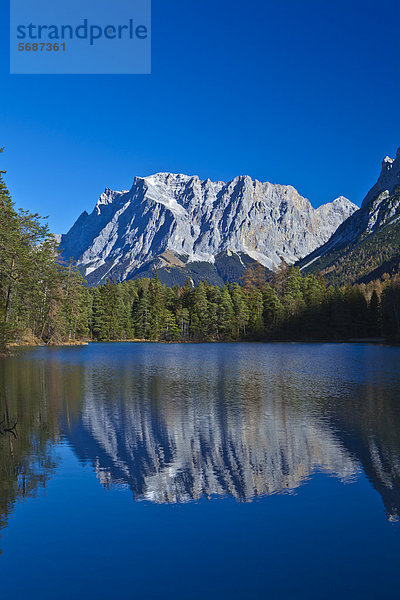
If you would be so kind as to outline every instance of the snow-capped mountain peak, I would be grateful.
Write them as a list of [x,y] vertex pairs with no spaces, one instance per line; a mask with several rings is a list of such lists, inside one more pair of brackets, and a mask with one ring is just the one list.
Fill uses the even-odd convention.
[[282,259],[292,264],[325,242],[342,222],[358,208],[345,198],[341,197],[316,209],[291,186],[277,185],[252,179],[248,176],[238,176],[226,183],[221,181],[201,180],[196,176],[160,172],[146,177],[136,177],[130,191],[114,191],[106,188],[91,214],[83,213],[68,233],[63,236],[61,244],[64,258],[74,258],[91,284],[103,283],[108,276],[120,281],[133,277],[150,266],[167,252],[183,265],[200,262],[213,264],[218,255],[229,252],[250,257],[270,269],[280,264]]

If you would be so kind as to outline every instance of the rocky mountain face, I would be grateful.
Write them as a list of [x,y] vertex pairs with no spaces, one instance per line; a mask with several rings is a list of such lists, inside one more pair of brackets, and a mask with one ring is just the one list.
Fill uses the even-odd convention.
[[341,197],[316,209],[292,187],[259,182],[247,176],[240,176],[227,183],[202,181],[197,177],[160,173],[144,178],[136,177],[130,191],[105,190],[92,213],[83,212],[69,232],[62,236],[61,245],[64,259],[74,259],[91,286],[112,278],[117,282],[151,273],[157,266],[161,280],[167,283],[183,283],[188,275],[196,284],[201,278],[217,284],[238,279],[250,263],[258,262],[269,269],[279,265],[282,259],[289,263],[299,260],[326,242],[341,223],[356,211],[357,207],[345,198]]
[[363,201],[361,208],[347,219],[324,245],[316,250],[299,263],[306,272],[315,272],[319,270],[326,276],[329,282],[342,284],[348,282],[365,281],[379,277],[385,272],[390,273],[398,268],[400,263],[400,147],[395,159],[387,157],[383,160],[381,172],[377,182],[368,193]]

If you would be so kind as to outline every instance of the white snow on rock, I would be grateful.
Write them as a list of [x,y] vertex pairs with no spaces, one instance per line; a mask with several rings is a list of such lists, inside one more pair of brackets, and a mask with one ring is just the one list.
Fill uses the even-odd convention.
[[309,254],[328,240],[341,223],[359,208],[343,196],[316,209],[291,186],[263,183],[246,176],[239,176],[226,183],[200,180],[197,176],[166,173],[158,173],[144,178],[136,177],[130,191],[121,192],[105,189],[90,216],[84,211],[71,229],[62,239],[63,257],[73,257],[86,275],[91,274],[91,283],[101,283],[109,276],[120,282],[135,275],[136,271],[168,250],[190,262],[199,261],[214,262],[216,256],[223,251],[247,254],[268,268],[272,268],[280,264],[281,260],[292,263]]

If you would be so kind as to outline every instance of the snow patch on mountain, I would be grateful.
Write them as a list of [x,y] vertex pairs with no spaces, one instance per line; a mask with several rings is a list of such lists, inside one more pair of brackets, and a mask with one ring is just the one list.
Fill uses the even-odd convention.
[[83,213],[68,233],[62,237],[61,246],[65,258],[73,258],[92,284],[104,282],[107,277],[122,281],[135,275],[167,250],[179,257],[184,257],[186,263],[201,262],[214,263],[216,256],[223,252],[246,254],[270,269],[280,264],[281,260],[292,263],[305,256],[327,241],[340,224],[357,210],[356,206],[343,196],[316,209],[292,187],[253,180],[247,176],[239,176],[228,182],[214,182],[182,174],[158,173],[147,177],[136,177],[130,191],[114,191],[107,188],[100,197],[92,214]]

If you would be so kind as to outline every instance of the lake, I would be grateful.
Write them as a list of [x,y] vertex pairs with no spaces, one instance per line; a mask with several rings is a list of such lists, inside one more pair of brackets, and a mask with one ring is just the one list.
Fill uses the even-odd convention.
[[198,599],[387,598],[397,596],[400,578],[400,348],[363,344],[113,344],[66,348],[21,349],[14,357],[0,359],[0,553],[0,590],[3,598],[24,599]]

